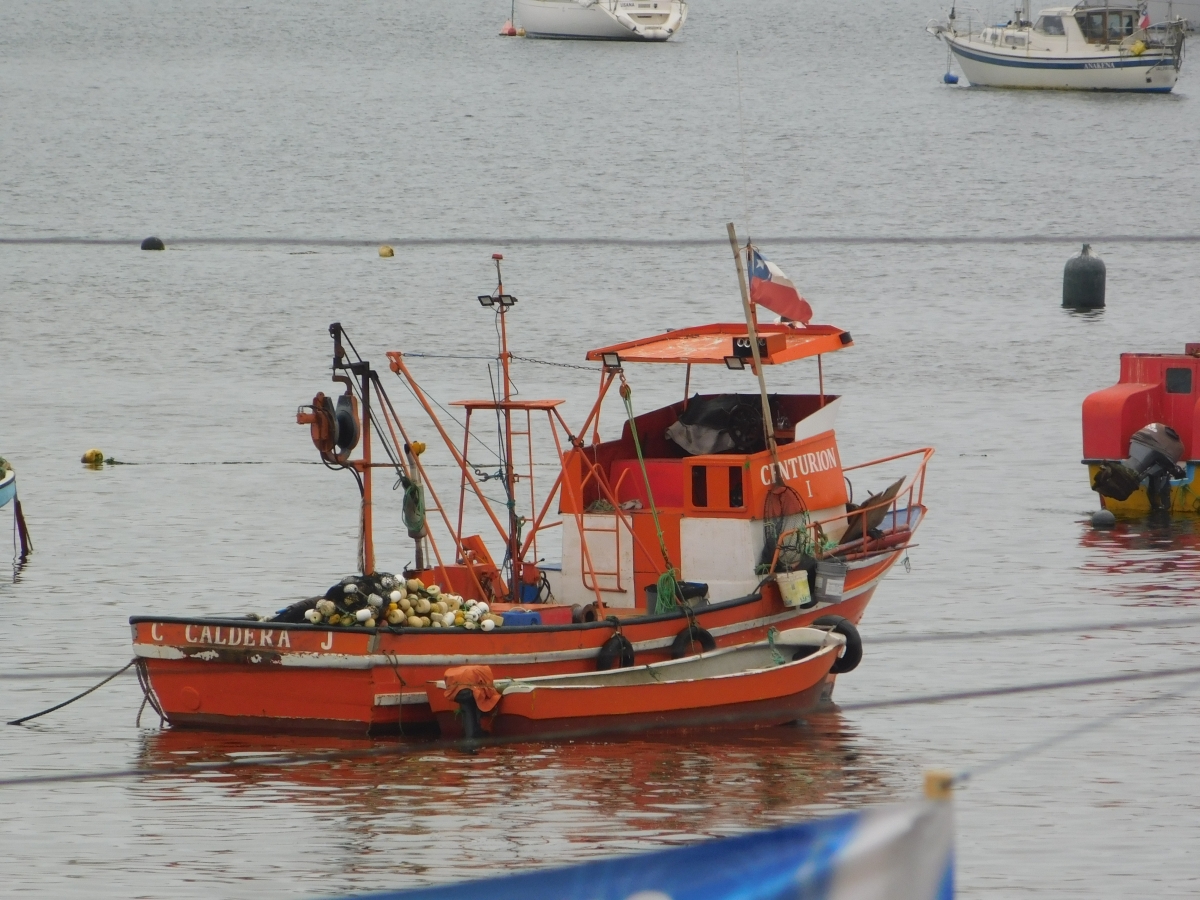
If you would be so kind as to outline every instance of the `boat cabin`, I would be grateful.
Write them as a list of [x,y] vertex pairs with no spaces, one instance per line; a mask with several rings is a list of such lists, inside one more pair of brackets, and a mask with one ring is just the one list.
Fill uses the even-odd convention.
[[1041,11],[1032,25],[1027,21],[1020,20],[983,28],[979,39],[994,46],[1023,50],[1067,52],[1074,50],[1083,51],[1086,45],[1118,45],[1125,41],[1133,39],[1140,21],[1138,10],[1132,7],[1096,7],[1080,5],[1075,7],[1051,8]]
[[1133,434],[1150,423],[1164,423],[1176,431],[1184,446],[1183,460],[1200,463],[1200,409],[1196,403],[1200,393],[1200,343],[1188,343],[1183,354],[1121,353],[1119,383],[1092,394],[1083,403],[1083,451],[1086,463],[1123,459],[1128,456],[1130,440]]
[[[835,542],[846,532],[847,489],[834,431],[838,398],[824,393],[822,383],[817,394],[770,394],[771,429],[777,445],[774,451],[765,443],[761,397],[756,393],[691,396],[671,405],[635,415],[616,439],[576,448],[565,460],[559,510],[564,519],[561,577],[552,586],[560,603],[588,603],[600,591],[607,607],[643,607],[664,568],[664,553],[686,581],[707,584],[714,602],[751,593],[762,578],[755,570],[764,563],[764,520],[778,520],[780,533],[802,522],[829,522],[824,537]],[[685,329],[592,351],[586,356],[612,370],[636,363],[714,364],[740,369],[753,367],[745,325],[711,325]],[[759,325],[760,356],[764,368],[852,346],[850,334],[832,326]]]

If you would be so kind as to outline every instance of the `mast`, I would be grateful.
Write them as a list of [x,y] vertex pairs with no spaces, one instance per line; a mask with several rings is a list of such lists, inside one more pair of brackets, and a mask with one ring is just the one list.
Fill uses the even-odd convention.
[[751,305],[741,252],[734,225],[731,221],[727,226],[728,234],[736,265],[744,313],[747,322],[748,336],[755,370],[759,384],[762,408],[764,433],[772,459],[775,481],[780,482],[782,478],[779,463],[774,424],[770,411],[769,400],[760,354],[754,313]]
[[500,341],[500,359],[502,375],[502,409],[504,448],[504,474],[508,515],[507,553],[510,564],[509,593],[511,602],[518,602],[520,545],[519,520],[515,505],[516,474],[513,463],[512,418],[510,405],[512,394],[510,375],[510,354],[507,346],[506,311],[516,302],[516,298],[504,293],[501,270],[502,253],[494,253],[492,257],[495,263],[497,274],[497,287],[494,300],[498,306]]

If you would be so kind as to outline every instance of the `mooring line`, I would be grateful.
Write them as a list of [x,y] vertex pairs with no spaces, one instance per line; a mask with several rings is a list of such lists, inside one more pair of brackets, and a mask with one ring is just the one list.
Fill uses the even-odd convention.
[[1030,757],[1059,744],[1114,723],[1138,712],[1171,700],[1186,697],[1200,687],[1200,681],[1193,681],[1183,688],[1148,698],[1141,698],[1133,702],[1126,709],[1090,720],[1043,739],[1004,754],[991,761],[970,769],[955,773],[952,780],[955,785],[961,785],[997,769]]
[[[651,247],[726,246],[727,238],[582,237],[482,236],[427,238],[357,238],[285,237],[194,237],[180,236],[164,239],[167,246],[266,246],[374,247],[384,244],[396,247],[543,246],[592,246],[642,248]],[[1083,242],[1113,244],[1163,243],[1167,244],[1200,243],[1200,234],[1117,234],[1104,235],[1089,234],[969,235],[814,235],[769,236],[757,239],[764,245],[903,245],[1078,244]],[[141,238],[92,238],[80,236],[0,237],[0,245],[17,246],[39,245],[140,246]]]
[[[528,736],[520,735],[463,740],[437,740],[424,743],[395,744],[359,749],[298,754],[276,753],[253,758],[212,762],[138,767],[100,771],[31,776],[0,779],[0,788],[32,785],[127,779],[151,776],[182,775],[274,766],[293,766],[313,763],[389,757],[454,750],[472,752],[482,749],[520,744],[541,743],[569,740],[607,739],[643,735],[649,731],[644,725],[631,725],[627,727],[550,733],[532,739]],[[1077,687],[1168,678],[1189,674],[1200,674],[1200,665],[1180,668],[986,689],[925,695],[916,697],[835,706],[835,711],[843,712],[959,701],[959,700],[1068,689]],[[705,719],[702,724],[710,726],[749,724],[762,717],[759,713],[730,713]]]
[[13,720],[9,721],[7,725],[20,725],[26,722],[46,715],[62,708],[90,694],[125,672],[136,664],[137,659],[133,658],[124,667],[112,673],[95,685],[63,702],[42,711]]
[[1061,634],[1083,634],[1095,631],[1131,630],[1154,627],[1178,627],[1200,624],[1200,615],[1153,619],[1129,622],[1105,622],[1075,625],[1049,626],[961,632],[939,632],[905,635],[891,635],[868,639],[863,642],[870,646],[913,643],[946,642],[1013,637],[1024,637]]

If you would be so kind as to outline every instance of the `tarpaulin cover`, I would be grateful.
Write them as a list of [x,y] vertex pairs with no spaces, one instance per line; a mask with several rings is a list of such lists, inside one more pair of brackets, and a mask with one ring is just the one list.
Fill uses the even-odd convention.
[[826,900],[948,900],[953,897],[953,819],[951,802],[923,800],[872,808],[795,825],[677,848],[489,879],[440,886],[357,896],[385,900],[599,900]]
[[445,694],[447,699],[454,699],[463,688],[471,690],[474,695],[476,704],[481,711],[488,712],[496,706],[501,696],[494,686],[492,669],[485,665],[468,665],[448,669],[444,672]]

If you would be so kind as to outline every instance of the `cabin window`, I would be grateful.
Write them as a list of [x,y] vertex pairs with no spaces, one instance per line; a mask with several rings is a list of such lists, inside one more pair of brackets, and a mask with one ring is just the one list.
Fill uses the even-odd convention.
[[1166,368],[1166,392],[1173,394],[1190,394],[1192,390],[1192,370],[1188,368]]
[[1027,41],[1027,35],[1023,34],[1006,34],[1004,40],[1005,45],[1010,46],[1025,46]]
[[1109,35],[1112,40],[1119,41],[1125,37],[1132,35],[1134,28],[1134,19],[1131,14],[1110,12],[1108,15]]
[[742,474],[743,470],[741,466],[732,466],[728,468],[729,480],[729,506],[732,508],[740,508],[744,506],[744,500]]
[[691,482],[692,506],[702,508],[708,506],[707,485],[707,466],[692,466],[691,473]]
[[1061,36],[1066,34],[1061,16],[1049,16],[1043,15],[1036,21],[1035,30],[1046,35],[1056,35]]
[[1103,42],[1105,38],[1105,14],[1101,12],[1094,12],[1084,15],[1077,16],[1077,21],[1084,36],[1089,42]]

